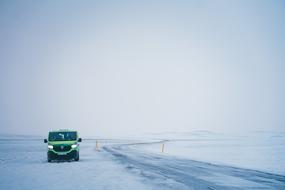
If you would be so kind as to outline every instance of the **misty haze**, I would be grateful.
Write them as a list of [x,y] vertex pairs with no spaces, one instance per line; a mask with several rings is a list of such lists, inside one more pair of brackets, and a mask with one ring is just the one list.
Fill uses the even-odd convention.
[[186,1],[182,0],[110,1],[70,1],[0,0],[0,189],[105,189],[109,190],[142,189],[182,189],[206,190],[249,189],[285,189],[285,38],[285,2],[278,0],[231,1],[221,0]]

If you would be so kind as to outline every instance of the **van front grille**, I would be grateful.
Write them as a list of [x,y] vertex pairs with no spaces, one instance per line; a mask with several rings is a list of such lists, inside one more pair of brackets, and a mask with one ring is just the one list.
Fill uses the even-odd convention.
[[71,149],[71,145],[54,145],[53,148],[55,151],[59,152],[63,151],[61,152],[69,151]]

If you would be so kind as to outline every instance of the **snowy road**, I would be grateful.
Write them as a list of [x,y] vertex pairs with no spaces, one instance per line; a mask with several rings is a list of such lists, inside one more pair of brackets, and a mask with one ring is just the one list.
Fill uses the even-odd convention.
[[224,166],[212,165],[207,163],[194,161],[187,159],[181,159],[169,156],[151,153],[137,148],[139,145],[131,142],[109,141],[98,151],[95,150],[95,140],[84,141],[81,145],[81,158],[80,162],[70,162],[46,163],[46,145],[40,140],[0,140],[0,189],[92,189],[117,190],[134,189],[138,190],[159,189],[198,189],[206,190],[221,189],[285,189],[285,176],[255,171]]
[[103,148],[108,152],[111,153],[119,162],[125,165],[130,170],[148,179],[157,185],[158,185],[164,189],[228,189],[285,189],[285,176],[278,175],[256,171],[218,165],[214,165],[207,163],[175,158],[174,157],[164,156],[148,153],[144,151],[141,152],[136,149],[129,148],[134,145],[118,145],[120,146],[107,147]]

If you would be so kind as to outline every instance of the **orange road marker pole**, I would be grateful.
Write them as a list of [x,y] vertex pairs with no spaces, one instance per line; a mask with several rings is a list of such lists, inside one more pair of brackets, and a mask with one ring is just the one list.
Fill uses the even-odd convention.
[[99,144],[97,139],[96,142],[96,150],[99,151]]
[[161,148],[161,152],[164,153],[164,143],[163,143]]

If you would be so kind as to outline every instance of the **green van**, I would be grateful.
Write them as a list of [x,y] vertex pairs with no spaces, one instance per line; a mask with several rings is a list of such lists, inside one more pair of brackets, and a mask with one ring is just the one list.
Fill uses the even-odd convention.
[[74,159],[75,161],[79,161],[79,146],[78,142],[80,142],[83,140],[80,138],[78,138],[78,134],[77,131],[67,130],[58,130],[56,131],[50,131],[48,135],[48,139],[44,139],[44,143],[48,143],[47,160],[49,163],[53,160],[69,160]]

